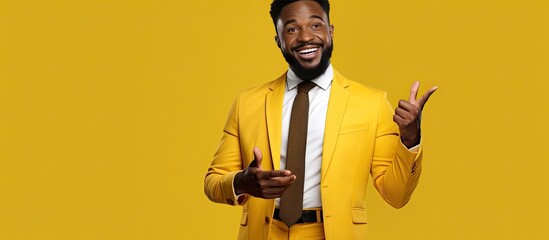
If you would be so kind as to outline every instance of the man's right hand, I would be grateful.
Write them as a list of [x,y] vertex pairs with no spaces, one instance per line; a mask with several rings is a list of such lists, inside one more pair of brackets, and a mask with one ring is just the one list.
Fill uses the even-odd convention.
[[249,194],[255,197],[269,199],[281,197],[285,190],[296,180],[296,176],[291,174],[290,170],[281,170],[263,171],[261,167],[262,158],[262,154],[258,147],[254,147],[254,156],[255,158],[245,170],[236,175],[234,181],[235,193],[239,195],[244,193]]

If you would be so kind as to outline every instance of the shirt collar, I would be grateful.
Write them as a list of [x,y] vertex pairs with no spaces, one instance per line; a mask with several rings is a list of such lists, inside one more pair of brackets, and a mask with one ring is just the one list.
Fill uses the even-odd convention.
[[[331,62],[330,64],[324,73],[311,81],[324,90],[327,90],[331,83],[333,79],[334,75],[333,66],[332,68]],[[295,88],[300,83],[303,81],[293,72],[291,68],[288,69],[286,81],[287,79],[287,90],[289,91]]]

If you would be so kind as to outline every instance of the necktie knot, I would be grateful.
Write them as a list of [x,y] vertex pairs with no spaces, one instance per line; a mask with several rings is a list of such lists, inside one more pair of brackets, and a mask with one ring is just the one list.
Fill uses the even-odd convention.
[[317,85],[313,82],[309,81],[302,81],[298,86],[298,92],[308,93],[311,89],[315,87]]

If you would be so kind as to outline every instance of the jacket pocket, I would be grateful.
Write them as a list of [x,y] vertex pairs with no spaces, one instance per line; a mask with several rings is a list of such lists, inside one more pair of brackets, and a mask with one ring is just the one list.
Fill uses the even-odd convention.
[[369,126],[369,123],[367,122],[361,122],[357,123],[351,124],[346,124],[342,125],[339,134],[341,135],[346,134],[363,131],[368,130]]
[[241,226],[246,226],[247,224],[248,217],[248,213],[247,211],[243,211],[240,223]]
[[366,224],[367,222],[367,220],[366,211],[362,209],[352,209],[351,211],[352,219],[353,223],[358,224]]

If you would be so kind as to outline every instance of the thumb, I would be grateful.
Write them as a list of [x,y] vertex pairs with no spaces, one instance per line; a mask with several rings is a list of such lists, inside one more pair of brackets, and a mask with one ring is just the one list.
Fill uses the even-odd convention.
[[254,155],[254,159],[250,165],[251,166],[256,167],[260,169],[261,169],[262,159],[263,157],[261,152],[259,148],[258,147],[254,147],[253,151]]

